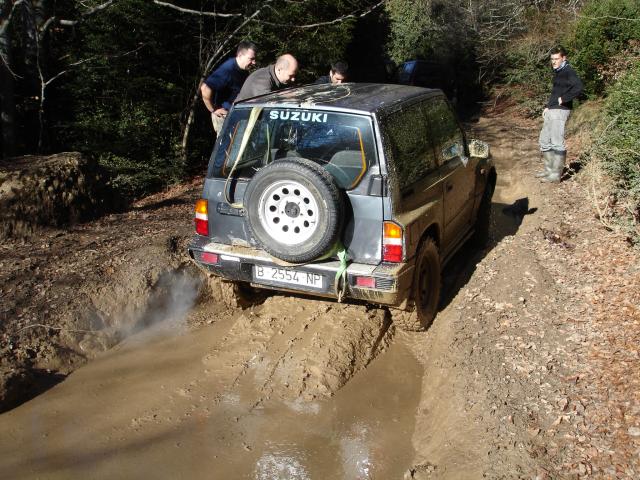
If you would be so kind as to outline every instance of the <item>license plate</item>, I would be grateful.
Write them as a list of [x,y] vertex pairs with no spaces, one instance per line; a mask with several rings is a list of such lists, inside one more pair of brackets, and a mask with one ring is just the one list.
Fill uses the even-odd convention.
[[323,289],[323,275],[317,273],[305,272],[297,270],[282,268],[256,265],[254,268],[254,279],[257,280],[267,281],[271,283],[287,284],[291,284],[320,289]]

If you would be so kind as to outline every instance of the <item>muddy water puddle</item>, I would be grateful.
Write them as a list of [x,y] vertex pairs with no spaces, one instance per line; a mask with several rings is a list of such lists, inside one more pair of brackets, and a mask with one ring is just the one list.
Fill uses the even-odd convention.
[[[411,441],[421,390],[422,368],[405,343],[398,338],[330,397],[296,395],[286,391],[288,380],[297,376],[295,343],[318,345],[317,334],[330,327],[337,331],[346,316],[365,324],[370,314],[348,311],[343,315],[325,315],[322,319],[281,329],[278,322],[269,317],[264,323],[275,324],[274,333],[255,319],[227,318],[210,327],[171,338],[132,337],[129,342],[80,369],[50,391],[0,417],[0,478],[137,478],[308,479],[341,478],[345,479],[400,478],[410,465],[414,452]],[[314,332],[314,341],[299,342],[300,331]],[[324,337],[326,350],[332,350],[331,337]],[[368,336],[350,328],[345,329],[347,338],[354,331],[364,338]],[[310,371],[322,364],[306,363]],[[294,359],[288,366],[285,355]]]
[[230,474],[235,471],[243,478],[270,479],[279,478],[302,479],[329,478],[358,479],[381,478],[400,478],[410,465],[414,453],[411,444],[415,411],[419,402],[422,368],[405,346],[397,342],[367,368],[348,383],[330,399],[308,402],[298,400],[269,402],[254,409],[239,422],[239,428],[245,431],[246,452],[236,456],[225,467]]

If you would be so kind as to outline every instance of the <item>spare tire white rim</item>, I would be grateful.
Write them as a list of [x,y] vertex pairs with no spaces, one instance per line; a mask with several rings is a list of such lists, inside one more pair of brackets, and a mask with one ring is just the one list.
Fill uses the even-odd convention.
[[310,239],[318,229],[320,212],[317,200],[308,188],[297,182],[290,180],[276,182],[267,187],[260,197],[258,208],[259,221],[270,237],[281,244],[288,245],[295,245],[300,244]]

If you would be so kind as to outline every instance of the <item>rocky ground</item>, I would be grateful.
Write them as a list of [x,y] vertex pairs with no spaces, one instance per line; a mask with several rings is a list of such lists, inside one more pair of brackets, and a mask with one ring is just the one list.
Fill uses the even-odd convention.
[[47,230],[28,241],[5,241],[0,248],[0,352],[4,408],[11,408],[63,381],[30,402],[0,415],[0,478],[71,478],[91,473],[99,478],[136,474],[141,461],[155,477],[224,478],[638,478],[640,474],[640,354],[640,266],[637,249],[598,222],[588,195],[590,178],[578,173],[558,185],[541,184],[531,176],[538,167],[535,140],[536,123],[503,113],[488,115],[472,126],[475,137],[490,141],[499,177],[493,208],[492,243],[484,252],[464,248],[445,269],[442,308],[429,332],[414,335],[396,331],[384,310],[273,294],[256,307],[228,309],[216,301],[216,286],[191,266],[184,249],[192,230],[192,206],[200,191],[198,180],[144,200],[128,212],[63,230]]

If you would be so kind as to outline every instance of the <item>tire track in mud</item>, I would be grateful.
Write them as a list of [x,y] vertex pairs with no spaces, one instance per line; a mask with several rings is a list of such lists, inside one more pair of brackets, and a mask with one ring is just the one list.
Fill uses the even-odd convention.
[[[245,311],[238,318],[224,341],[225,348],[237,353],[243,350],[247,341],[258,344],[256,348],[243,354],[245,367],[232,382],[231,388],[249,389],[248,384],[255,391],[251,411],[273,397],[282,400],[302,398],[307,401],[331,396],[355,374],[366,367],[374,358],[388,346],[392,333],[389,329],[390,321],[383,310],[297,298],[274,296],[255,309]],[[207,363],[219,362],[220,358],[208,356]]]
[[[203,374],[182,382],[169,396],[170,407],[160,410],[154,408],[141,413],[132,422],[132,427],[139,428],[145,420],[153,418],[156,425],[171,423],[177,410],[183,412],[178,424],[195,415],[210,416],[212,410],[224,403],[234,404],[237,408],[234,418],[236,423],[272,399],[291,402],[302,399],[306,402],[331,396],[388,346],[392,333],[389,329],[389,321],[384,311],[351,305],[340,305],[295,298],[296,307],[291,309],[292,298],[276,296],[268,299],[264,304],[254,310],[230,311],[213,325],[219,338],[202,358]],[[285,309],[290,313],[279,315]]]
[[[405,474],[406,479],[495,478],[519,478],[539,474],[535,438],[536,430],[529,428],[536,414],[537,402],[549,365],[534,351],[539,341],[548,349],[561,348],[563,341],[553,326],[541,319],[554,317],[546,302],[560,296],[552,277],[539,262],[530,246],[531,238],[547,214],[544,187],[532,178],[532,165],[538,157],[537,148],[529,130],[506,125],[503,120],[482,118],[474,128],[477,137],[490,142],[498,173],[498,180],[492,206],[492,240],[487,250],[479,252],[463,248],[444,270],[445,293],[441,310],[429,331],[422,337],[404,338],[425,369],[422,385],[423,394],[418,408],[413,443],[416,453],[413,466]],[[515,348],[531,354],[523,358],[509,353]]]

